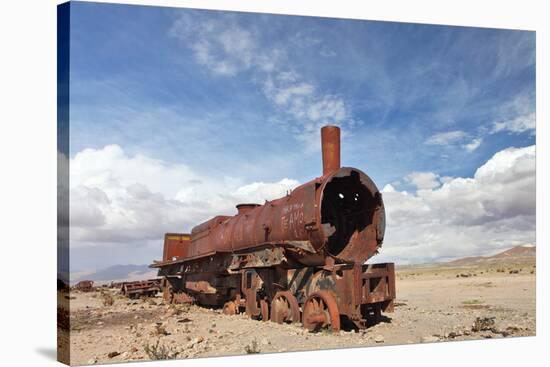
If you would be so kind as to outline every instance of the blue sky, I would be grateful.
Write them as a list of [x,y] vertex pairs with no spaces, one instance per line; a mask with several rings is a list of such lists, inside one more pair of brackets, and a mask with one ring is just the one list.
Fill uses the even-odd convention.
[[535,32],[338,19],[73,2],[71,9],[71,116],[70,159],[86,149],[101,150],[110,145],[118,145],[128,157],[143,156],[167,166],[183,165],[200,177],[234,180],[242,185],[254,182],[277,182],[285,177],[303,183],[321,174],[318,128],[325,123],[337,123],[343,128],[342,159],[343,165],[361,168],[382,188],[389,184],[397,190],[414,190],[414,182],[405,178],[413,172],[430,172],[441,178],[473,177],[477,169],[499,152],[512,147],[525,148],[535,144],[534,122],[535,102]]

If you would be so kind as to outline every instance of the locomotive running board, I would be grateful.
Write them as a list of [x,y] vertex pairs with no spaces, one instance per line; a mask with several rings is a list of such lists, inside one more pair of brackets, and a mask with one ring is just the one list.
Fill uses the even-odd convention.
[[229,271],[234,271],[247,268],[270,267],[281,264],[287,261],[287,259],[284,254],[284,250],[280,247],[270,247],[254,251],[241,254],[233,254],[231,262],[228,268]]

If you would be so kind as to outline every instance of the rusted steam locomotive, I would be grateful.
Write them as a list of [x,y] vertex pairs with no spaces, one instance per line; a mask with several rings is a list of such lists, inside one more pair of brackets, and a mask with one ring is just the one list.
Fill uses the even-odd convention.
[[193,228],[190,234],[170,233],[165,235],[163,260],[154,262],[151,266],[158,269],[164,283],[164,297],[167,302],[196,302],[201,305],[222,307],[225,314],[235,314],[243,311],[252,318],[277,322],[302,322],[303,326],[311,331],[326,327],[338,331],[344,322],[354,328],[363,328],[381,316],[381,312],[392,312],[395,295],[394,263],[364,264],[367,260],[377,253],[383,241],[385,228],[385,212],[381,194],[371,179],[357,168],[340,168],[340,129],[334,125],[321,128],[323,175],[294,189],[284,197],[262,204],[239,204],[235,216],[217,216]]

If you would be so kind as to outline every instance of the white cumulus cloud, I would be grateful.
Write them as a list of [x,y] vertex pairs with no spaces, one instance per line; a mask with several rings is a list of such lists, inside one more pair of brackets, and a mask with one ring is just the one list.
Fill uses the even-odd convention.
[[206,177],[181,164],[171,164],[142,155],[128,155],[119,145],[110,145],[100,149],[87,149],[78,153],[70,161],[70,225],[72,246],[88,246],[134,242],[156,240],[159,244],[165,232],[189,231],[191,227],[216,215],[222,214],[231,215],[236,213],[235,205],[242,202],[262,203],[283,196],[299,184],[296,180],[285,178],[277,182],[255,182],[244,184],[240,179],[232,177]]
[[407,176],[406,181],[415,182],[420,190],[415,193],[401,192],[388,185],[384,188],[383,193],[387,214],[387,226],[385,242],[379,259],[389,259],[404,263],[424,262],[456,257],[490,253],[516,245],[535,242],[535,214],[536,210],[535,183],[535,145],[523,148],[509,148],[498,152],[484,164],[477,169],[473,177],[445,177],[440,186],[436,184],[438,174],[418,173]]
[[[467,151],[472,152],[476,150],[480,146],[483,141],[483,137],[477,137],[472,139],[470,135],[465,132],[461,130],[452,131],[437,133],[432,135],[425,140],[425,144],[430,145],[444,146],[453,145],[459,145]],[[471,140],[467,140],[469,137]]]
[[534,112],[523,115],[521,115],[511,119],[503,121],[497,121],[493,123],[492,132],[495,133],[499,132],[504,131],[516,134],[527,132],[529,132],[534,135],[536,126],[536,116]]
[[440,185],[439,176],[432,172],[413,172],[405,177],[406,180],[416,186],[420,190],[437,188]]

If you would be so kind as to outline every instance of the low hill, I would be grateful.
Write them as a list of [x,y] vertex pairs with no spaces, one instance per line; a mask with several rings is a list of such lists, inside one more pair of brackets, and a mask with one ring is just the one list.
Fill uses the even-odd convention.
[[71,279],[71,283],[77,282],[81,280],[92,280],[96,282],[119,281],[129,281],[153,278],[157,277],[157,271],[148,267],[148,265],[139,265],[130,264],[126,265],[115,265],[93,272],[87,272],[83,274],[80,274]]
[[536,247],[533,245],[521,245],[509,249],[491,256],[476,256],[457,259],[446,263],[446,265],[458,266],[479,265],[485,264],[500,263],[504,262],[509,263],[518,263],[535,262],[536,256]]

